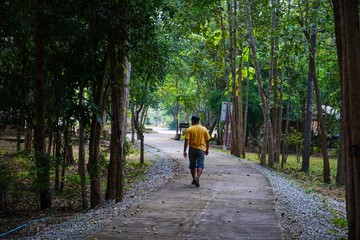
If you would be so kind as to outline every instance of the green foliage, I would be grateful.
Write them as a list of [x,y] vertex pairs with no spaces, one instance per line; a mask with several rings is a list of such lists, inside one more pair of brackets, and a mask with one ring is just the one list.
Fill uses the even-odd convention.
[[131,154],[132,152],[133,154],[133,149],[129,140],[126,138],[124,144],[124,155],[127,156]]
[[292,127],[290,127],[290,130],[288,136],[288,140],[290,144],[295,144],[293,145],[301,144],[303,140],[303,134],[299,132],[294,128]]
[[331,222],[334,224],[339,228],[343,229],[347,229],[348,227],[348,223],[346,218],[344,217],[335,217],[331,219]]
[[0,186],[2,190],[0,194],[0,206],[4,209],[14,208],[14,204],[18,205],[15,209],[24,207],[28,207],[24,201],[23,203],[23,198],[28,197],[30,201],[35,197],[35,193],[31,191],[31,188],[29,192],[29,186],[31,186],[34,181],[34,179],[29,172],[32,164],[30,163],[28,158],[19,155],[4,153],[0,155]]

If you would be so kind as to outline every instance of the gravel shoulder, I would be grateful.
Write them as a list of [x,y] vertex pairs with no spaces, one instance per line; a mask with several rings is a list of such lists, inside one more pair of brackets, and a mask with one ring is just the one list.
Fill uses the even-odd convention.
[[337,218],[346,218],[346,206],[345,202],[340,202],[326,196],[321,196],[312,192],[307,193],[304,189],[284,176],[268,169],[258,164],[252,163],[242,159],[239,160],[252,167],[260,172],[268,178],[273,188],[274,194],[276,198],[276,210],[279,216],[282,229],[285,239],[347,239],[347,231],[344,229],[338,228],[332,221]]

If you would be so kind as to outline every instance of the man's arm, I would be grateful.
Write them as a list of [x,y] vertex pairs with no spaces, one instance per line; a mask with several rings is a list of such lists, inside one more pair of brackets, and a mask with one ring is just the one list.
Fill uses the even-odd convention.
[[205,153],[205,155],[208,155],[209,151],[209,140],[205,142],[206,146]]
[[186,140],[185,138],[184,144],[184,148],[183,155],[186,160],[187,157],[187,151],[189,140]]

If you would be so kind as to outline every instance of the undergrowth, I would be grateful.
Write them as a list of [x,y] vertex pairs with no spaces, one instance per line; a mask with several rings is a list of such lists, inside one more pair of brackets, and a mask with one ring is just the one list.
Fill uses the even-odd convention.
[[[2,191],[0,193],[0,234],[8,231],[34,219],[38,219],[51,216],[48,221],[49,224],[59,222],[78,213],[83,211],[81,203],[80,177],[77,171],[77,161],[73,164],[66,165],[65,177],[63,179],[63,187],[62,191],[51,189],[52,201],[52,208],[45,211],[40,210],[38,204],[39,200],[34,185],[36,175],[33,170],[34,163],[30,155],[25,155],[12,150],[14,146],[9,146],[5,149],[0,149],[0,186]],[[140,164],[139,157],[139,150],[134,146],[128,146],[126,162],[124,166],[124,194],[135,184],[145,178],[148,171],[151,165],[151,160],[145,161],[145,164]],[[107,172],[109,157],[109,152],[107,148],[103,148],[101,152],[101,184],[104,197],[106,188]],[[15,238],[33,235],[32,232],[18,231],[10,235]],[[50,174],[51,182],[51,186],[54,186],[55,173],[52,170]],[[88,194],[89,196],[90,182],[88,176],[86,180]],[[76,146],[74,149],[76,153]]]

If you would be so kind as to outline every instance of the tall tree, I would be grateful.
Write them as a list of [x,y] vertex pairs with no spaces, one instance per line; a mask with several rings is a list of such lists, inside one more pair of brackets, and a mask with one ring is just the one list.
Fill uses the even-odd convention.
[[116,202],[122,201],[123,197],[124,177],[125,149],[127,115],[127,111],[129,95],[129,90],[131,66],[128,60],[128,32],[129,24],[128,20],[129,2],[126,0],[122,0],[115,2],[112,9],[114,18],[118,20],[118,21],[111,33],[109,44],[110,66],[111,96],[112,114],[111,151],[108,177],[107,192],[107,199],[115,199]]
[[226,111],[225,122],[225,128],[223,144],[223,149],[226,149],[228,144],[228,137],[231,114],[230,109],[231,111],[230,92],[229,76],[228,63],[227,51],[226,36],[226,32],[227,34],[223,13],[221,6],[219,9],[219,14],[221,27],[222,39],[223,57],[222,55],[223,59],[224,73],[223,78],[226,85],[227,99]]
[[271,25],[270,48],[270,61],[269,78],[272,79],[273,86],[271,86],[273,89],[274,101],[273,105],[274,105],[272,112],[273,112],[272,117],[272,130],[273,128],[272,137],[268,140],[273,142],[269,142],[269,146],[272,146],[273,150],[273,162],[279,162],[279,156],[281,129],[281,121],[278,120],[281,119],[281,115],[280,115],[282,107],[279,103],[278,78],[278,56],[277,58],[278,50],[278,38],[277,34],[278,30],[279,12],[279,4],[277,0],[271,0]]
[[36,11],[36,28],[35,35],[36,57],[36,73],[34,102],[35,114],[34,144],[37,170],[37,187],[39,188],[40,202],[40,208],[44,209],[51,207],[50,186],[50,166],[47,156],[46,158],[45,135],[45,71],[45,44],[44,42],[46,34],[46,28],[44,16],[44,0],[37,0]]
[[231,85],[232,101],[233,106],[231,116],[231,135],[232,139],[231,146],[231,154],[238,156],[244,156],[245,154],[243,132],[243,117],[242,84],[242,64],[243,60],[242,55],[242,42],[238,41],[237,37],[242,35],[237,34],[238,22],[238,16],[237,12],[238,10],[237,1],[228,1],[228,15],[230,46],[229,54],[230,60]]
[[106,95],[107,91],[106,84],[106,76],[108,68],[108,62],[109,54],[105,54],[103,62],[103,68],[102,75],[97,78],[97,82],[95,83],[94,94],[94,103],[97,107],[93,110],[92,119],[90,132],[89,147],[89,158],[88,169],[90,181],[90,207],[94,208],[100,204],[102,200],[101,186],[100,171],[100,138],[102,127],[102,117],[104,113],[106,104]]
[[253,18],[251,14],[252,13],[251,8],[251,4],[247,0],[247,8],[248,20],[247,20],[249,32],[249,42],[252,53],[252,57],[253,57],[257,83],[258,89],[259,94],[261,98],[261,103],[264,122],[263,123],[263,132],[261,138],[260,159],[260,163],[265,166],[266,162],[267,140],[267,134],[271,132],[268,130],[270,120],[269,117],[269,109],[267,107],[270,102],[268,96],[269,96],[266,92],[263,85],[263,81],[261,73],[256,44],[254,35]]
[[88,201],[87,195],[86,176],[86,172],[85,151],[85,116],[84,111],[84,83],[82,82],[80,83],[79,96],[79,109],[83,110],[80,115],[79,126],[79,145],[78,166],[78,173],[80,176],[81,195],[82,201],[82,208],[87,210],[89,206]]
[[316,77],[316,72],[315,57],[317,28],[312,26],[311,24],[315,24],[316,27],[315,17],[311,15],[309,1],[305,1],[305,5],[300,5],[300,24],[304,29],[304,33],[308,42],[309,56],[308,67],[309,65],[308,72],[307,89],[305,121],[304,139],[303,150],[303,154],[302,165],[301,170],[305,172],[309,172],[310,164],[311,146],[313,107],[314,78]]
[[353,240],[360,239],[360,210],[358,206],[360,205],[360,131],[359,127],[360,123],[360,113],[358,110],[360,106],[360,97],[358,90],[360,87],[360,49],[359,45],[360,41],[359,10],[359,2],[356,0],[340,1],[342,0],[333,0],[337,51],[339,62],[343,105],[342,105],[345,152],[346,170],[346,192],[348,228],[348,239]]

